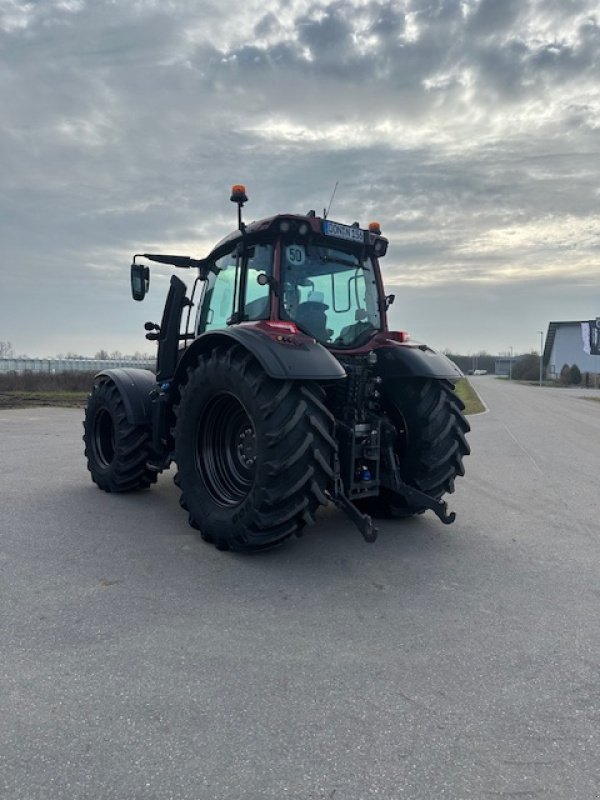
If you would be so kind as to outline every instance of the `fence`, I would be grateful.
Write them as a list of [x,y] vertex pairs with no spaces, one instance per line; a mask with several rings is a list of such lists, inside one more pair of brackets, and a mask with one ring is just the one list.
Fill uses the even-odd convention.
[[21,374],[28,372],[48,373],[53,374],[65,372],[97,372],[103,369],[119,367],[128,367],[155,370],[155,360],[118,359],[54,358],[0,358],[0,374],[13,373]]

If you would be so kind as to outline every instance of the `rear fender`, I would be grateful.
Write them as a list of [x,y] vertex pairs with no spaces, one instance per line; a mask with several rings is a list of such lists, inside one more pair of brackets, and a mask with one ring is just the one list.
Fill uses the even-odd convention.
[[179,362],[174,380],[179,383],[184,379],[185,371],[196,362],[200,355],[211,351],[218,346],[230,346],[240,344],[256,358],[268,376],[276,379],[328,381],[344,378],[346,373],[339,361],[323,346],[306,336],[282,336],[280,341],[255,327],[236,326],[228,329],[205,333],[199,336],[187,349]]
[[128,422],[133,425],[152,425],[152,403],[151,392],[158,388],[156,378],[153,372],[144,369],[116,368],[104,370],[95,376],[96,382],[110,381],[114,383],[119,391],[123,402]]
[[377,355],[377,372],[384,380],[396,378],[424,378],[445,379],[455,382],[463,375],[462,371],[444,355],[424,345],[393,343],[388,340],[390,346],[378,347],[375,351]]

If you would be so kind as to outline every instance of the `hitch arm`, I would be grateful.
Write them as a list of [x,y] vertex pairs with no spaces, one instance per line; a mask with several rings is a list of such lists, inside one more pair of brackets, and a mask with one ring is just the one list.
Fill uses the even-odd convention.
[[343,484],[340,473],[340,462],[337,452],[334,459],[334,477],[333,491],[326,491],[326,495],[336,507],[345,512],[350,519],[356,526],[362,535],[366,542],[372,543],[377,539],[378,531],[374,525],[370,516],[362,514],[354,505],[345,493]]
[[437,500],[429,495],[407,484],[401,479],[398,467],[395,461],[393,449],[388,443],[385,452],[390,469],[391,477],[391,484],[388,488],[403,498],[411,505],[422,506],[433,511],[444,524],[452,524],[455,520],[456,516],[455,512],[448,513],[447,503],[441,500]]
[[378,534],[378,530],[374,525],[370,516],[360,513],[354,505],[344,493],[340,483],[336,488],[336,493],[330,496],[331,501],[341,510],[345,512],[361,533],[366,542],[371,543],[376,541]]

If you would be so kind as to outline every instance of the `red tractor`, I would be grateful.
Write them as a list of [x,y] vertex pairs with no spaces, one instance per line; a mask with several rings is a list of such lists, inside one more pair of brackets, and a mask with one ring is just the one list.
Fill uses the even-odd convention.
[[147,338],[158,342],[156,373],[141,369],[110,369],[98,374],[86,408],[84,441],[88,467],[95,483],[108,493],[148,488],[173,461],[177,466],[176,482],[191,525],[220,550],[250,551],[269,547],[313,524],[318,508],[331,502],[347,512],[368,542],[377,536],[371,517],[405,517],[432,509],[444,523],[453,522],[442,496],[453,491],[455,478],[464,474],[463,457],[470,452],[466,437],[469,427],[453,385],[462,373],[450,360],[423,344],[411,343],[406,333],[388,330],[386,313],[395,296],[385,294],[379,264],[389,245],[377,225],[342,224],[314,214],[281,214],[249,224],[242,222],[242,207],[248,200],[243,186],[233,186],[231,198],[238,206],[238,227],[203,259],[157,254],[136,255],[130,268],[133,299],[142,301],[149,287],[149,268],[141,259],[197,271],[190,297],[185,283],[173,274],[160,326],[146,322]]

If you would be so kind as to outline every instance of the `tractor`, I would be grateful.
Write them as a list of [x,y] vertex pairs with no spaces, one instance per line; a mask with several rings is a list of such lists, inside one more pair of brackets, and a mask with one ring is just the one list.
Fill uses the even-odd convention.
[[93,481],[105,492],[123,492],[149,488],[173,462],[178,469],[174,479],[190,525],[219,550],[254,551],[272,547],[314,523],[318,508],[332,503],[344,511],[369,543],[378,536],[373,518],[402,518],[432,510],[444,524],[455,521],[442,496],[454,491],[455,478],[464,474],[463,459],[470,451],[466,438],[469,427],[453,386],[462,373],[449,359],[425,345],[411,341],[407,333],[388,329],[387,312],[395,296],[385,294],[379,264],[389,248],[378,223],[346,225],[316,214],[282,214],[246,224],[241,211],[248,199],[244,185],[233,186],[230,199],[237,205],[237,229],[218,243],[205,258],[160,254],[136,254],[130,269],[133,300],[142,301],[150,287],[150,262],[196,271],[193,288],[172,274],[161,323],[146,322],[146,338],[157,343],[156,370],[118,368],[99,372],[86,406],[84,426],[85,453]]

